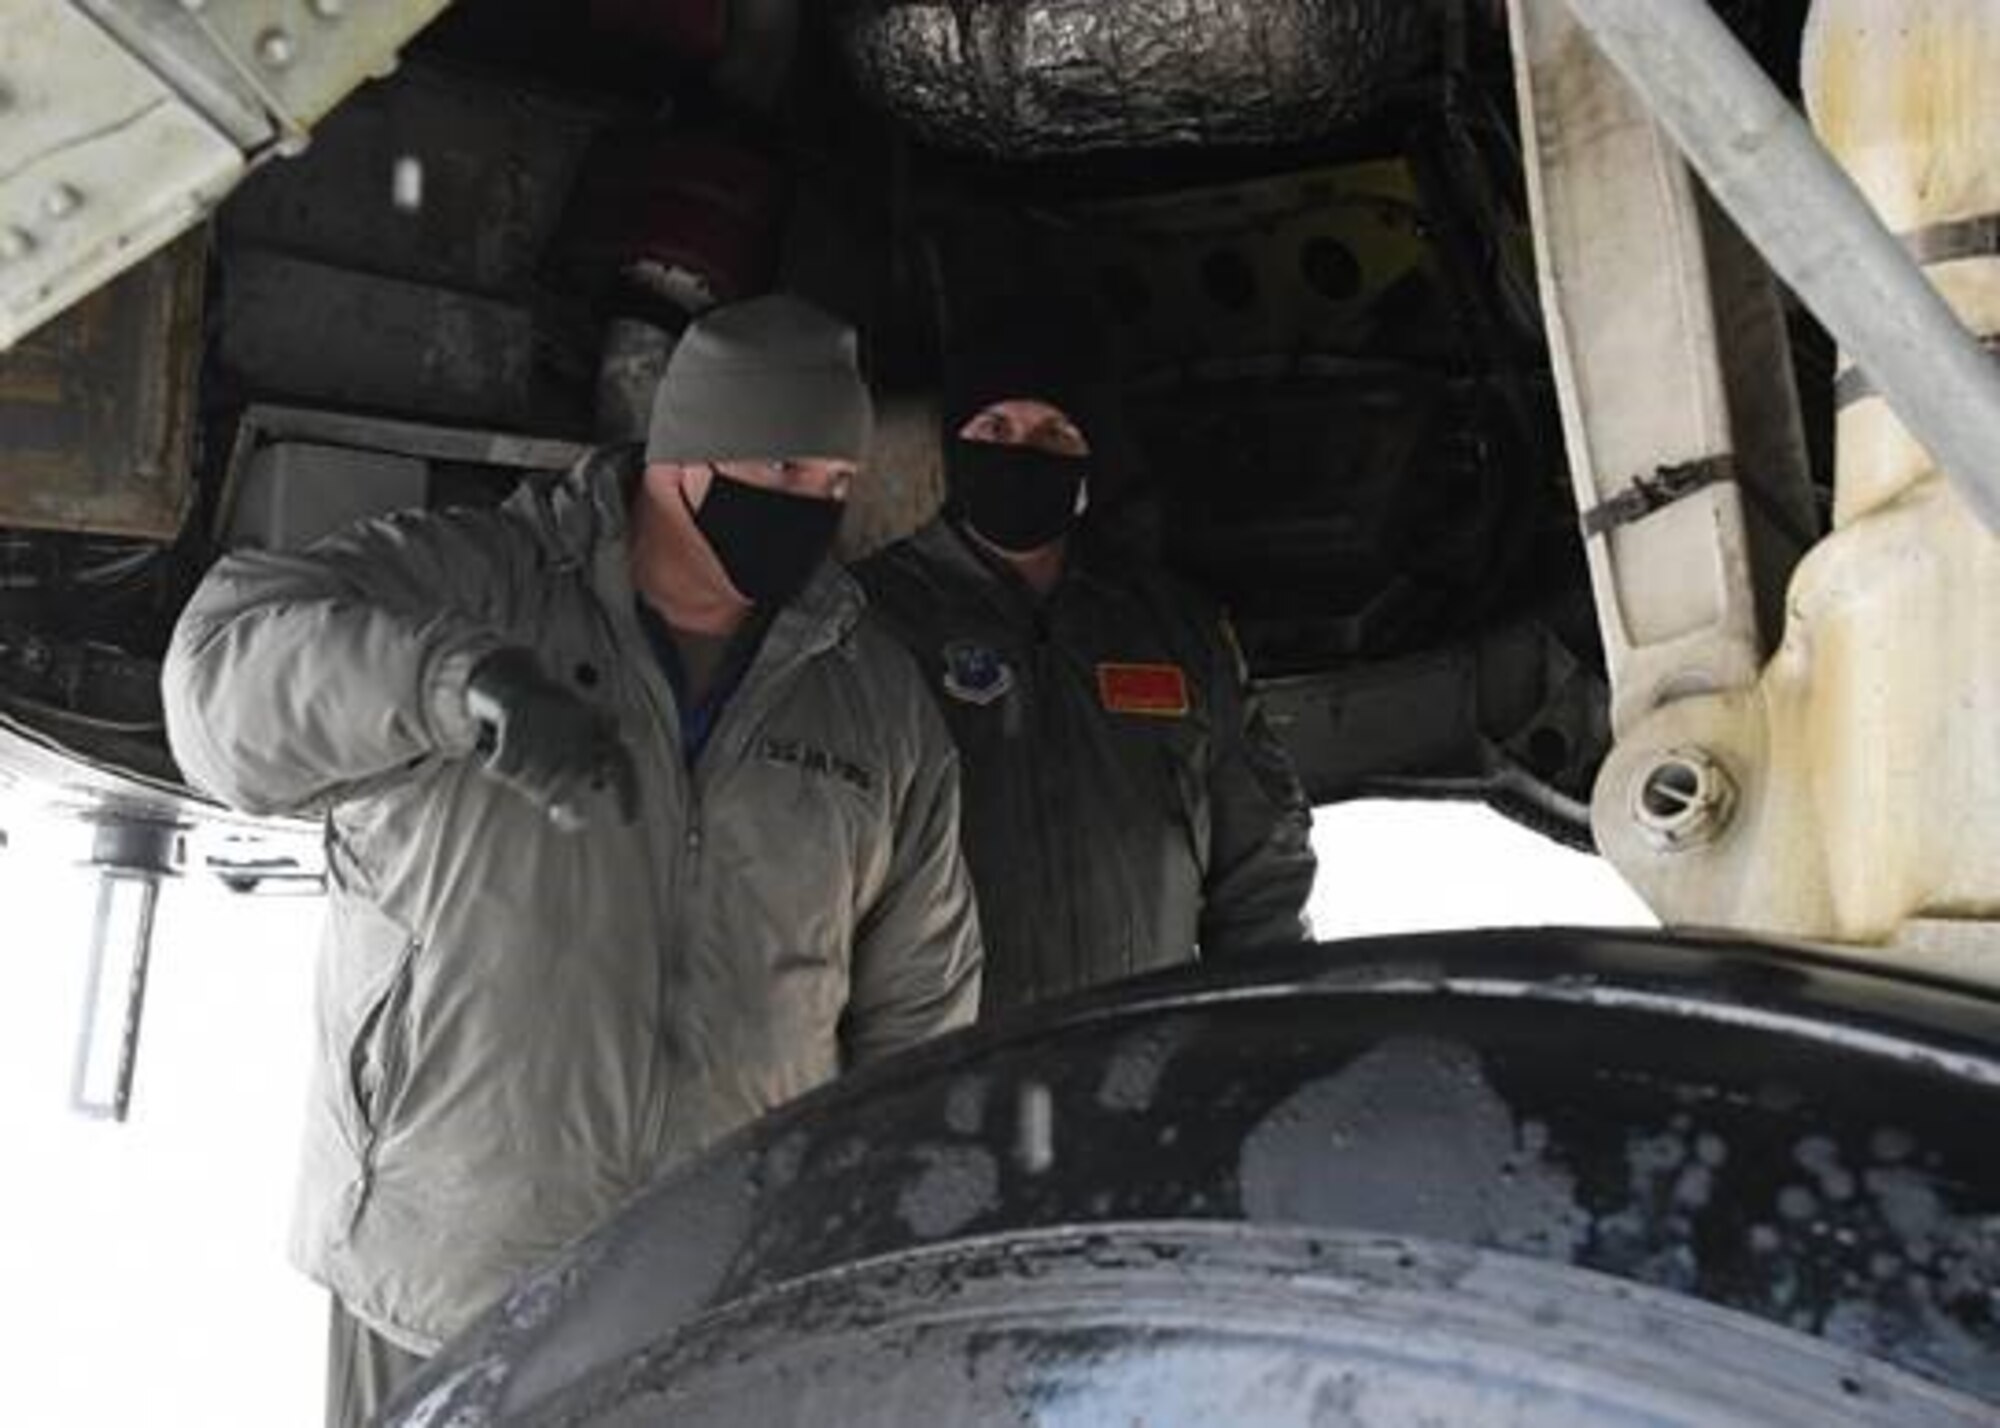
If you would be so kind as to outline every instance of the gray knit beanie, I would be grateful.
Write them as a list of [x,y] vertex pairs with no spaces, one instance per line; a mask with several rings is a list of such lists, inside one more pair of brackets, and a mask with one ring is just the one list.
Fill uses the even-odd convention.
[[873,426],[870,398],[858,370],[856,334],[851,327],[800,298],[778,293],[713,309],[690,324],[672,353],[653,403],[646,452],[647,462],[690,464],[717,460],[863,459]]

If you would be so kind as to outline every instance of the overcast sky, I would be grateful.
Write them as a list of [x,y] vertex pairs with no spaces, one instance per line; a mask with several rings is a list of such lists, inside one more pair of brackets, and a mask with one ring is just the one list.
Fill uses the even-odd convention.
[[[317,899],[232,895],[205,877],[168,886],[161,906],[132,1120],[122,1126],[84,1121],[66,1111],[93,884],[69,862],[81,849],[73,834],[14,821],[14,847],[0,854],[0,1193],[0,1335],[7,1367],[0,1421],[43,1428],[255,1428],[319,1422],[325,1310],[322,1295],[286,1267],[284,1242],[309,1040],[311,970],[322,905]],[[1322,812],[1315,835],[1323,866],[1312,910],[1320,936],[1501,923],[1638,923],[1651,919],[1604,863],[1559,848],[1476,807],[1367,804]]]

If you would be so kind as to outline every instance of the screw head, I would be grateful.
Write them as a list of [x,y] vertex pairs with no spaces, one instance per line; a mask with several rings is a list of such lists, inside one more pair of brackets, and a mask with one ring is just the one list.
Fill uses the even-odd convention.
[[82,206],[83,196],[77,188],[67,183],[58,183],[45,194],[43,205],[45,214],[51,219],[60,220],[70,217]]
[[345,12],[345,0],[310,0],[310,9],[315,16],[324,21],[335,21],[342,17]]
[[273,27],[264,31],[256,42],[256,51],[260,60],[273,69],[287,68],[296,58],[296,43],[284,28]]

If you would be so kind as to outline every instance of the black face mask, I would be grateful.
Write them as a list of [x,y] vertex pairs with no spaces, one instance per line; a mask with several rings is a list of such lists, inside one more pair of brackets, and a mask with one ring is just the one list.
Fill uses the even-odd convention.
[[754,486],[711,467],[712,479],[702,504],[694,513],[695,524],[711,546],[729,580],[741,594],[759,605],[781,605],[801,590],[831,548],[842,516],[842,502]]
[[1060,455],[1028,447],[955,438],[948,444],[948,479],[960,516],[976,533],[1002,551],[1019,554],[1045,546],[1068,532],[1078,519],[1079,497],[1091,467],[1087,458]]

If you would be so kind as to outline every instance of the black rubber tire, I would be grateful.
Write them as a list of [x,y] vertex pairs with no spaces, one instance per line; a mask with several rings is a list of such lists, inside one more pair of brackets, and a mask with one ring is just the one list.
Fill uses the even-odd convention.
[[[1473,1357],[1501,1352],[1508,1383],[1573,1383],[1618,1423],[1620,1374],[1658,1390],[1662,1422],[1913,1424],[1990,1421],[2000,1395],[2000,1144],[1966,1131],[2000,1115],[2000,996],[1780,947],[1655,935],[1525,930],[1355,942],[1150,980],[1011,1016],[850,1075],[738,1134],[633,1200],[619,1216],[525,1282],[429,1367],[396,1423],[627,1425],[660,1421],[658,1389],[675,1403],[674,1423],[767,1421],[773,1382],[825,1422],[990,1421],[995,1354],[1027,1375],[1030,1403],[1098,1403],[1121,1382],[1180,1373],[1169,1339],[1242,1391],[1253,1411],[1206,1421],[1314,1422],[1287,1393],[1352,1372],[1386,1384],[1351,1337],[1374,1323],[1393,1339],[1441,1322],[1423,1300],[1425,1265],[1464,1268],[1454,1287],[1534,1283],[1497,1339],[1475,1318],[1450,1325]],[[1243,1347],[1290,1314],[1288,1294],[1332,1264],[1316,1345],[1291,1335],[1284,1370]],[[1403,1425],[1424,1416],[1338,1412],[1321,1420]],[[1433,1421],[1548,1422],[1531,1413]],[[1366,1268],[1389,1245],[1388,1278]]]

